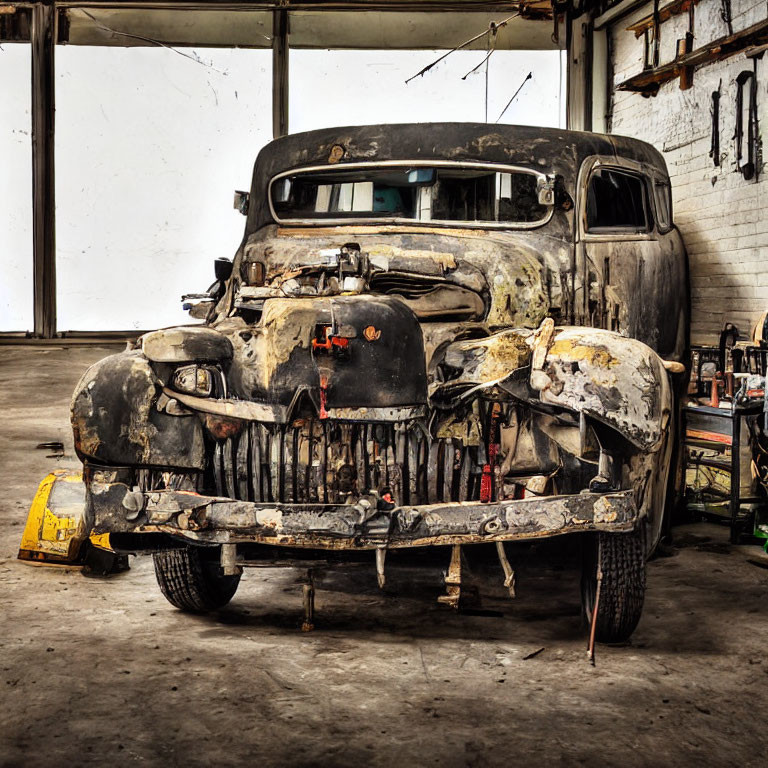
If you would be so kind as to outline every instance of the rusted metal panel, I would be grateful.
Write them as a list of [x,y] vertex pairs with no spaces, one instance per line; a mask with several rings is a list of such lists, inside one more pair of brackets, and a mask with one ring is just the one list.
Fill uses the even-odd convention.
[[167,329],[155,331],[145,334],[142,338],[142,352],[149,360],[159,363],[175,363],[193,360],[198,361],[219,361],[231,358],[233,353],[232,346],[229,340],[221,334],[209,328],[199,328]]
[[[361,498],[356,504],[267,504],[200,495],[191,492],[159,491],[142,493],[137,503],[133,492],[121,483],[105,484],[94,482],[91,486],[95,532],[117,531],[124,533],[157,531],[189,538],[195,541],[229,541],[335,549],[364,549],[497,542],[591,530],[630,530],[637,522],[639,514],[632,491],[606,494],[579,494],[488,503],[454,503],[378,508],[374,497]],[[142,514],[133,521],[125,521],[125,509],[135,509],[138,503]]]
[[76,451],[79,456],[100,464],[129,464],[137,466],[156,465],[202,471],[205,463],[202,426],[199,419],[192,415],[172,415],[167,412],[168,398],[162,401],[160,382],[147,360],[136,352],[109,356],[91,367],[81,381],[72,401],[72,418]]

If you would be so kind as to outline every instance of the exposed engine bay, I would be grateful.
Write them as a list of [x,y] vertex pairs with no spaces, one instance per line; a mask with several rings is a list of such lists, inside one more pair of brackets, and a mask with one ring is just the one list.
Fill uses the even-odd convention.
[[332,296],[374,293],[399,297],[419,319],[428,321],[445,320],[482,320],[488,308],[488,287],[480,269],[451,270],[448,276],[443,268],[434,269],[429,273],[382,268],[382,262],[361,251],[359,243],[347,243],[338,248],[319,249],[316,253],[317,262],[287,267],[270,268],[266,261],[258,258],[245,260],[241,268],[243,281],[235,295],[234,304],[244,318],[254,319],[251,313],[261,311],[265,298],[309,296]]

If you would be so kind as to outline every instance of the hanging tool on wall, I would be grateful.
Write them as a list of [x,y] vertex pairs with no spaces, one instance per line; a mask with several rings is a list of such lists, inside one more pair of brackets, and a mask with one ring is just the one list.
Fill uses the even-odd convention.
[[740,337],[739,329],[732,323],[726,322],[720,334],[719,341],[719,365],[718,370],[722,373],[734,371],[734,349]]
[[[746,180],[757,179],[758,172],[757,163],[757,147],[758,141],[757,118],[757,106],[756,102],[757,92],[756,76],[754,71],[744,70],[736,78],[737,87],[736,104],[736,127],[734,136],[736,147],[736,165]],[[746,123],[746,133],[745,130],[745,91],[747,96]]]
[[660,61],[660,39],[661,23],[659,11],[659,0],[654,0],[653,7],[653,39],[652,62],[653,68],[658,68]]
[[728,35],[733,35],[732,13],[731,0],[721,0],[721,12],[720,14],[722,19],[725,23],[728,31]]
[[[677,40],[677,56],[681,57],[692,52],[694,36],[691,32],[686,32],[685,37]],[[680,90],[688,90],[693,84],[693,79],[694,67],[690,66],[685,66],[681,68],[679,79],[679,84]]]
[[713,161],[713,166],[720,167],[720,100],[722,80],[719,80],[718,89],[711,94],[711,146],[709,154]]

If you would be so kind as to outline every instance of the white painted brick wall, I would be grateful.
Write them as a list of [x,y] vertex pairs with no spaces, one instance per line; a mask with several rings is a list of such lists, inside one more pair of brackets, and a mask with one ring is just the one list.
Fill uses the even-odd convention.
[[[759,182],[747,181],[736,171],[734,147],[736,78],[741,71],[753,68],[753,62],[741,54],[721,62],[705,66],[695,71],[693,88],[681,92],[678,79],[662,86],[657,96],[649,99],[634,93],[615,91],[611,116],[611,132],[640,138],[653,144],[664,153],[672,182],[675,219],[688,248],[691,270],[693,343],[715,343],[725,321],[736,323],[743,335],[749,335],[760,313],[768,307],[768,213],[764,210],[768,202],[768,162],[760,168]],[[615,84],[642,70],[644,43],[625,28],[653,11],[650,3],[619,22],[610,30]],[[721,0],[701,0],[696,8],[694,49],[728,33],[720,16]],[[768,17],[767,0],[732,0],[734,32]],[[674,58],[676,41],[687,29],[687,14],[664,22],[661,33],[661,64]],[[721,81],[720,134],[721,167],[715,167],[709,155],[711,137],[710,96]],[[768,123],[768,54],[757,62],[758,118],[762,136]],[[768,146],[763,153],[768,160]]]

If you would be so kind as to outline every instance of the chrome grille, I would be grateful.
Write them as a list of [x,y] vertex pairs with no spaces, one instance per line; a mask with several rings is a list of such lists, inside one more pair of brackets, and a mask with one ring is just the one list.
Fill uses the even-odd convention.
[[223,496],[257,502],[314,503],[344,503],[368,492],[389,493],[396,504],[419,504],[478,499],[483,468],[486,460],[486,446],[465,446],[453,439],[430,439],[420,423],[368,423],[307,419],[286,426],[250,422],[240,435],[217,442],[214,457],[214,471],[217,493]]

